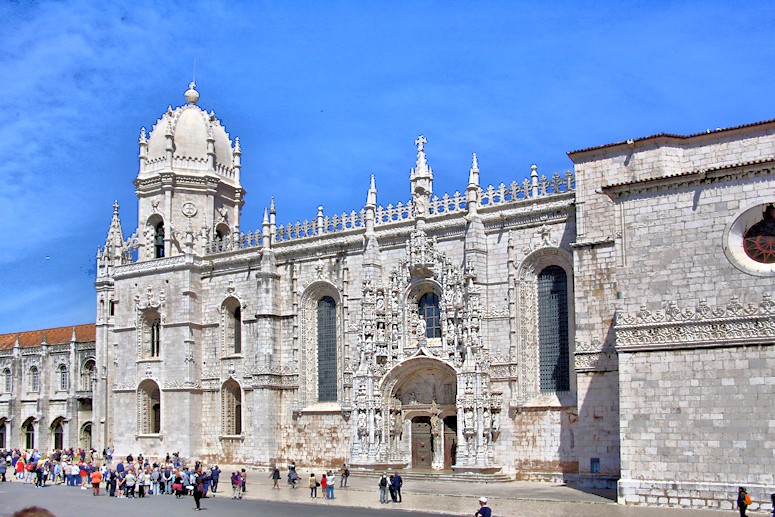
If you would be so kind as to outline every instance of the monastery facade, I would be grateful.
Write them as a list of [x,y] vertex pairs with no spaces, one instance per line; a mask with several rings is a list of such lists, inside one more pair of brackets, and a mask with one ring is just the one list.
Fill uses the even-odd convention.
[[[486,187],[474,154],[462,195],[434,195],[433,174],[422,135],[416,141],[416,160],[409,174],[410,200],[380,206],[376,180],[364,178],[364,205],[346,214],[328,215],[321,206],[313,220],[278,226],[274,202],[265,210],[261,228],[248,232],[239,225],[245,192],[241,185],[241,150],[212,112],[201,110],[193,83],[183,106],[169,110],[139,139],[138,222],[125,235],[116,204],[106,243],[98,255],[95,357],[98,368],[91,419],[96,448],[113,445],[118,455],[131,452],[162,456],[169,451],[225,463],[335,465],[343,462],[365,469],[406,468],[503,475],[530,480],[565,481],[585,486],[617,486],[620,503],[720,507],[742,484],[763,495],[773,490],[775,382],[775,303],[772,299],[775,252],[775,120],[687,136],[663,134],[568,153],[575,171],[544,177],[534,165],[529,178]],[[6,426],[20,425],[25,417],[17,412]]]

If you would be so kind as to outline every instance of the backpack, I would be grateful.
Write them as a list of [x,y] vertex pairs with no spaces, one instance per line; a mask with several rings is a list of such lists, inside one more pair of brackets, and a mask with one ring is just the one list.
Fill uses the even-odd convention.
[[749,505],[751,505],[752,501],[752,500],[749,494],[747,493],[748,492],[744,493],[744,504]]
[[386,487],[387,485],[387,481],[384,477],[380,479],[379,486],[382,487]]

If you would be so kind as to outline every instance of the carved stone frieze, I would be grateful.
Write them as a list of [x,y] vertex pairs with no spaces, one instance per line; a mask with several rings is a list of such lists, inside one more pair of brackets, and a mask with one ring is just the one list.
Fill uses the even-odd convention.
[[771,342],[775,339],[775,303],[770,294],[764,294],[759,305],[750,304],[743,306],[737,297],[733,297],[727,305],[711,307],[702,299],[695,308],[681,308],[674,302],[670,302],[664,311],[651,311],[644,307],[632,315],[617,315],[616,334],[618,351],[633,351],[658,348],[683,348],[699,346],[741,345]]

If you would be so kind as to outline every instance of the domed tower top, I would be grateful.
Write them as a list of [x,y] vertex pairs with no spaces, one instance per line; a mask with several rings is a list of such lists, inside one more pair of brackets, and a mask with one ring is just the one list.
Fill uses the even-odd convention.
[[175,108],[169,107],[156,122],[148,135],[143,127],[139,141],[140,168],[135,183],[139,203],[138,212],[138,229],[149,227],[156,235],[164,231],[164,250],[157,250],[156,256],[168,256],[179,251],[170,230],[187,228],[200,229],[221,237],[238,230],[240,210],[244,203],[245,192],[240,184],[241,158],[242,154],[238,137],[233,142],[213,111],[207,112],[197,105],[201,97],[192,81],[184,94],[187,104]]

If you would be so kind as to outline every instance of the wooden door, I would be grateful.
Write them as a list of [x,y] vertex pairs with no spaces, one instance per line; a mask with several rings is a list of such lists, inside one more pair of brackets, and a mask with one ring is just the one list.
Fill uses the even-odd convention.
[[431,468],[433,451],[432,450],[430,417],[415,417],[412,421],[412,468]]

